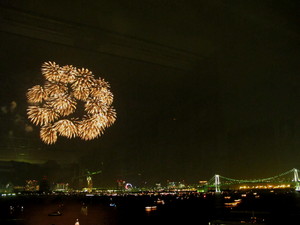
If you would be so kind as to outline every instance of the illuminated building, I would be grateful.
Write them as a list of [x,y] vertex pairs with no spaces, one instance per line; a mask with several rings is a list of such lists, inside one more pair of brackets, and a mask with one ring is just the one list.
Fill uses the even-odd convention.
[[208,181],[199,181],[198,192],[206,192],[207,190]]
[[173,189],[171,188],[176,188],[176,186],[175,182],[171,181],[169,181],[167,185],[167,186],[170,190],[170,188]]
[[123,180],[117,180],[117,186],[119,190],[122,190],[126,187],[124,186],[126,182]]
[[67,192],[69,189],[69,184],[67,183],[57,183],[54,190],[56,191],[63,192]]
[[88,192],[92,192],[93,185],[92,178],[91,176],[87,176],[87,190]]
[[26,180],[25,191],[39,191],[39,187],[38,182],[37,180]]

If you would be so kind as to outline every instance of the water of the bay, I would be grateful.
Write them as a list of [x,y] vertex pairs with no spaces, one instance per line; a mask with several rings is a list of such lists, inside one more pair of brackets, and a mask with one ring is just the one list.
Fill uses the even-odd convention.
[[142,193],[118,195],[68,195],[64,194],[30,195],[2,196],[0,199],[0,224],[7,225],[74,225],[77,219],[80,225],[116,225],[129,224],[133,225],[168,224],[176,225],[195,224],[201,225],[218,224],[297,224],[300,219],[300,193],[292,190],[276,191],[264,190],[266,191],[255,191],[235,191],[219,193]]

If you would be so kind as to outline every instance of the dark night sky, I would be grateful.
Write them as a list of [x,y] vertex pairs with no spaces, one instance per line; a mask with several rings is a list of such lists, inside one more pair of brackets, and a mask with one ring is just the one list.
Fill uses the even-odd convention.
[[[234,178],[268,177],[295,167],[300,169],[300,93],[299,62],[300,56],[299,1],[220,1],[179,1],[164,0],[158,1],[72,1],[72,5],[67,1],[6,1],[0,3],[1,16],[0,31],[1,44],[0,63],[1,135],[0,160],[22,160],[42,163],[53,158],[60,163],[80,162],[84,168],[92,170],[103,169],[103,174],[98,177],[100,185],[112,184],[118,177],[132,183],[149,182],[163,182],[168,179],[177,181],[182,180],[192,183],[212,177],[215,173]],[[30,124],[26,117],[26,90],[36,84],[43,82],[40,67],[44,61],[55,61],[61,65],[71,64],[75,66],[88,68],[109,82],[115,97],[114,104],[118,114],[117,122],[105,131],[103,137],[89,142],[60,138],[57,144],[47,147],[40,141],[37,127],[31,133],[25,130],[26,124]],[[8,110],[12,101],[18,103],[13,113]]]

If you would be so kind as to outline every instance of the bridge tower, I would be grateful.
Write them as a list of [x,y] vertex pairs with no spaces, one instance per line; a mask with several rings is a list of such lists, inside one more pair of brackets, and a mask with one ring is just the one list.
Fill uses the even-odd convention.
[[296,191],[300,191],[300,186],[299,181],[298,170],[294,168],[293,170],[294,174],[294,179],[293,180],[295,183],[295,189]]
[[220,193],[221,192],[220,187],[220,176],[216,174],[215,177],[215,191],[216,193]]

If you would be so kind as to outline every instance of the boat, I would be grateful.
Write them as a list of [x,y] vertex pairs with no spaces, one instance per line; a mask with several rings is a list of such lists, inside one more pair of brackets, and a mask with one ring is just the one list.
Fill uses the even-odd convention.
[[48,216],[61,216],[62,214],[59,210],[48,214]]

